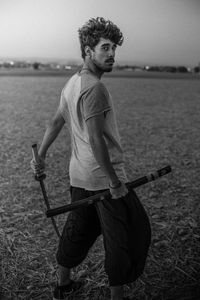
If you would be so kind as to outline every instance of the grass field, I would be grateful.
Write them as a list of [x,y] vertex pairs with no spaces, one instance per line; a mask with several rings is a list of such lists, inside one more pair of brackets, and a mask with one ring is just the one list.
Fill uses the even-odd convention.
[[[133,284],[125,287],[126,293],[135,299],[156,300],[195,300],[200,299],[199,285],[200,281],[200,230],[199,225],[200,163],[200,85],[198,79],[179,78],[175,79],[135,78],[116,77],[103,79],[112,94],[115,104],[122,141],[125,152],[127,174],[130,180],[135,179],[168,164],[172,166],[173,172],[150,184],[141,187],[136,190],[149,216],[152,228],[152,242],[144,274]],[[53,115],[58,103],[61,90],[66,81],[65,77],[30,77],[0,76],[0,126],[1,130],[0,159],[0,181],[1,195],[0,218],[0,299],[51,299],[51,294],[57,279],[55,256],[58,240],[53,230],[50,220],[45,218],[39,185],[33,178],[29,165],[31,158],[31,146],[34,141],[40,142],[48,121]],[[66,128],[50,148],[47,160],[47,172],[46,186],[52,207],[65,204],[69,199],[69,180],[67,171],[70,151],[69,136]],[[83,299],[88,300],[109,299],[109,291],[103,265],[104,255],[101,237],[96,243],[85,262],[74,271],[74,277],[85,280],[84,289],[71,299]],[[67,215],[60,215],[56,220],[61,230]]]

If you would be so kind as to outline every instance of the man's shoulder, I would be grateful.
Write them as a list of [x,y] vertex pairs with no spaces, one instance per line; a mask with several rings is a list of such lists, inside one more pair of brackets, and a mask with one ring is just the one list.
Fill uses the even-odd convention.
[[80,78],[77,73],[76,73],[72,75],[66,82],[64,86],[62,91],[63,93],[67,93],[72,89],[80,87]]
[[67,80],[66,85],[69,83],[73,83],[81,79],[80,78],[80,77],[78,73],[77,72],[75,73]]
[[82,77],[81,82],[81,88],[82,94],[89,93],[102,94],[102,93],[108,96],[108,92],[106,87],[104,83],[99,79],[89,75],[90,76],[86,76]]

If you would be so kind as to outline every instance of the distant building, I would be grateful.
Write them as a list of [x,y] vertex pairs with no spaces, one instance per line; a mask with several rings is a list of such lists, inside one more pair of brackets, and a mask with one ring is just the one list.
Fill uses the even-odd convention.
[[69,70],[73,69],[72,68],[70,65],[66,65],[65,64],[64,69]]

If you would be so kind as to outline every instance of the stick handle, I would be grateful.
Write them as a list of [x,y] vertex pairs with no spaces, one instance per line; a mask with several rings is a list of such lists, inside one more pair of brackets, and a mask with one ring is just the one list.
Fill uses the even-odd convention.
[[39,157],[38,152],[37,145],[35,142],[32,146],[32,154],[33,158],[36,163],[39,163]]
[[[46,211],[46,215],[48,218],[56,215],[60,214],[85,206],[96,203],[97,202],[101,200],[106,199],[104,198],[110,195],[110,194],[109,190],[107,190],[103,192],[89,197],[75,202],[73,203],[58,207],[53,209],[49,209]],[[146,176],[140,178],[132,182],[126,183],[127,188],[131,188],[132,189],[140,186],[147,183],[155,180],[162,176],[163,176],[171,172],[171,166],[167,165],[169,166],[167,166],[152,173]]]

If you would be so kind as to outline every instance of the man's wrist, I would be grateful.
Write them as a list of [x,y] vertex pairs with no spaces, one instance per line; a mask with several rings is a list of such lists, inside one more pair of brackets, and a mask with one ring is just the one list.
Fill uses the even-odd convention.
[[46,152],[40,151],[39,149],[38,153],[41,158],[45,160],[46,156]]
[[113,183],[109,183],[109,188],[114,189],[116,189],[120,187],[122,183],[121,182],[119,179],[118,181]]

